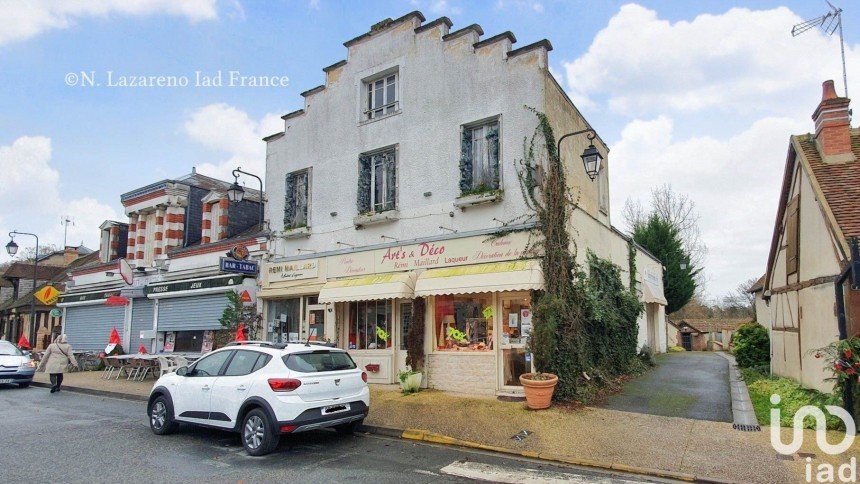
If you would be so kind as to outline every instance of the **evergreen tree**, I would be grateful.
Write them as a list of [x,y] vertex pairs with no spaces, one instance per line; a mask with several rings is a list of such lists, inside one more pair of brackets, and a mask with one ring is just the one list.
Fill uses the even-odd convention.
[[694,295],[697,287],[696,276],[702,270],[691,265],[691,255],[685,251],[678,229],[674,227],[656,214],[652,214],[646,221],[635,226],[633,232],[634,241],[657,257],[665,267],[663,282],[665,296],[668,303],[666,311],[672,313],[682,308]]
[[246,306],[238,292],[228,290],[225,294],[229,302],[227,307],[225,308],[219,321],[224,330],[220,332],[220,337],[216,337],[216,343],[228,342],[233,340],[239,324],[244,323],[247,332],[246,336],[248,340],[257,340],[261,319],[257,313],[255,305]]

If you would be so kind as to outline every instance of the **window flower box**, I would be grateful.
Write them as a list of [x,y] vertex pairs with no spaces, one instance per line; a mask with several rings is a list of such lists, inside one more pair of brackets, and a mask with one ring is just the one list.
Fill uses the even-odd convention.
[[374,213],[370,213],[360,214],[353,218],[353,224],[358,228],[365,226],[391,222],[399,219],[399,211],[395,210],[389,210],[384,212]]
[[285,239],[307,238],[311,235],[311,231],[310,227],[306,226],[299,226],[301,227],[290,228],[286,228],[282,231],[281,236]]
[[488,192],[465,195],[458,198],[454,201],[454,206],[461,209],[477,205],[491,203],[496,203],[502,200],[503,191],[499,190],[486,191]]

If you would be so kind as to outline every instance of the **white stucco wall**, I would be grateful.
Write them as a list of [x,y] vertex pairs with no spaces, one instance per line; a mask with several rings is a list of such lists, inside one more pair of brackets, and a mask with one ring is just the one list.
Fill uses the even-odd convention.
[[[285,174],[312,166],[309,224],[312,232],[309,238],[280,240],[273,246],[274,256],[296,256],[298,248],[320,251],[341,249],[337,242],[361,246],[383,243],[382,235],[402,240],[448,234],[440,225],[460,232],[501,226],[494,218],[507,221],[527,212],[517,179],[515,162],[523,157],[523,138],[532,134],[538,120],[523,105],[542,106],[546,54],[542,48],[506,60],[510,42],[506,39],[475,50],[472,45],[479,39],[474,32],[449,41],[441,40],[448,28],[444,25],[416,34],[410,21],[398,27],[374,36],[350,48],[348,62],[333,75],[325,89],[306,98],[306,113],[285,121],[285,136],[268,143],[267,166],[268,217],[275,232],[283,229]],[[452,204],[459,195],[460,126],[494,116],[500,116],[500,164],[504,199],[499,203],[476,206],[461,211]],[[397,204],[400,214],[399,222],[354,228],[359,154],[392,145],[398,146],[397,173]],[[398,67],[400,114],[365,123],[360,122],[360,94],[364,78],[393,67]]]

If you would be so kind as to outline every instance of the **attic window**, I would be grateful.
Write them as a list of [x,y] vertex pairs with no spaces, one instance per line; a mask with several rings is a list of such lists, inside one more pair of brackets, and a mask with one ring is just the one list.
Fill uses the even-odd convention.
[[394,114],[399,111],[398,80],[398,71],[384,74],[365,82],[364,87],[364,120],[370,120],[375,119]]

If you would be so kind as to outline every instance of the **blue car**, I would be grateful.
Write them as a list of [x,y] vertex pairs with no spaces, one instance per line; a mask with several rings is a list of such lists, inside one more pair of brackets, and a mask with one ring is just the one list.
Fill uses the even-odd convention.
[[24,353],[9,341],[0,340],[0,385],[7,384],[16,384],[22,388],[28,387],[32,382],[37,366],[28,353]]

